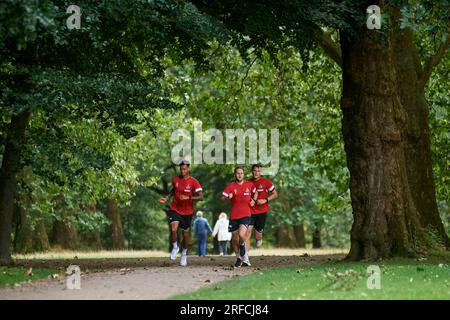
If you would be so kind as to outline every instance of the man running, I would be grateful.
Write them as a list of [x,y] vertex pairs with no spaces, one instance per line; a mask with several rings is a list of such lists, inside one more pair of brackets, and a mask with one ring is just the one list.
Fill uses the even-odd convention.
[[177,239],[177,231],[180,226],[183,235],[182,246],[182,251],[180,265],[185,267],[187,264],[187,252],[190,241],[190,227],[194,210],[194,200],[203,200],[203,191],[201,186],[198,181],[189,175],[189,161],[183,160],[179,166],[181,175],[173,177],[172,182],[172,189],[167,197],[160,198],[160,203],[166,203],[171,195],[173,195],[173,199],[167,213],[168,221],[170,225],[171,233],[171,240],[173,245],[170,257],[171,260],[176,260],[177,254],[179,250]]
[[278,196],[277,192],[274,185],[269,179],[261,177],[261,170],[262,166],[259,164],[254,164],[252,167],[252,172],[253,178],[248,181],[253,183],[258,193],[258,198],[255,205],[251,209],[252,214],[251,219],[249,226],[247,230],[247,255],[250,248],[250,242],[253,229],[255,230],[255,234],[256,246],[260,247],[262,244],[263,231],[265,226],[268,210],[269,212],[269,202],[277,198]]
[[245,245],[247,237],[247,229],[250,222],[251,214],[251,207],[254,206],[258,196],[258,194],[252,182],[244,180],[244,169],[241,167],[236,167],[234,171],[235,181],[227,186],[223,192],[221,199],[223,201],[230,200],[232,204],[229,225],[229,232],[232,232],[232,246],[236,254],[236,260],[235,267],[250,266],[250,262],[247,254]]

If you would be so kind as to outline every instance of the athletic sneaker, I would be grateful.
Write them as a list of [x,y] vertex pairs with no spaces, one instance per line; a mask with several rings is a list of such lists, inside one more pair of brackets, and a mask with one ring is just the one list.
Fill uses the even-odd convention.
[[239,258],[237,258],[237,259],[234,266],[237,267],[241,267],[242,263],[242,260]]
[[172,260],[176,260],[177,256],[178,251],[179,253],[179,247],[175,247],[177,248],[173,248],[171,252],[170,259]]
[[250,267],[251,265],[250,261],[249,260],[248,254],[247,253],[244,257],[243,261],[242,262],[242,266],[246,267]]
[[261,247],[263,240],[261,239],[259,240],[257,240],[256,243],[256,247]]
[[185,266],[187,266],[187,255],[182,254],[181,257],[180,265],[184,267]]

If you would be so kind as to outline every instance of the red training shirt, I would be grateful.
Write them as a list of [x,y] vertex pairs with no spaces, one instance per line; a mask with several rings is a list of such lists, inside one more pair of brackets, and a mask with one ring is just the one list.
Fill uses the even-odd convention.
[[236,181],[228,185],[223,192],[224,196],[229,198],[229,194],[233,192],[233,198],[231,199],[232,207],[231,206],[230,220],[234,220],[249,216],[251,216],[250,202],[252,194],[256,191],[253,183],[244,180],[240,186]]
[[170,206],[170,209],[176,212],[181,215],[192,215],[194,211],[194,200],[180,200],[180,195],[191,196],[203,190],[200,184],[196,179],[190,176],[186,180],[181,176],[176,176],[172,179],[172,183],[174,190],[174,197]]
[[[258,193],[258,199],[266,199],[269,197],[269,193],[274,191],[275,190],[275,186],[273,184],[270,179],[260,177],[257,181],[253,179],[253,178],[249,180],[252,184],[253,183],[255,188]],[[265,204],[259,205],[255,204],[255,206],[251,207],[251,213],[254,214],[258,214],[267,213],[269,210],[269,204],[267,203],[263,203]]]

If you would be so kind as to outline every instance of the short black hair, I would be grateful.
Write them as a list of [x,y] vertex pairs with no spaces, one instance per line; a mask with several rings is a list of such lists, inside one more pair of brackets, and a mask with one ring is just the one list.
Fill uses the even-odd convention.
[[181,162],[179,164],[180,168],[182,165],[187,165],[189,168],[190,164],[189,161],[185,160],[181,160]]
[[253,164],[252,166],[252,170],[253,172],[254,168],[262,168],[262,165],[259,163],[255,164]]
[[244,168],[240,166],[236,166],[238,167],[235,167],[234,172],[235,175],[237,171],[237,170],[241,169],[245,172]]

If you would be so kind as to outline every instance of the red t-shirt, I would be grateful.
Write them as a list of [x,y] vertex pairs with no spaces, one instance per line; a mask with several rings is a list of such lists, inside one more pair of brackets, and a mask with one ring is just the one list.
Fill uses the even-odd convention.
[[170,209],[176,212],[181,215],[189,215],[193,214],[194,210],[194,200],[180,200],[180,195],[191,196],[195,193],[202,191],[202,187],[196,179],[192,177],[185,179],[181,176],[176,176],[172,179],[172,183],[174,190],[174,196],[171,204]]
[[228,197],[230,193],[233,193],[233,196],[231,200],[232,205],[231,209],[230,220],[234,220],[249,216],[251,216],[250,204],[251,196],[255,193],[255,189],[254,184],[248,181],[244,181],[240,186],[237,182],[230,183],[223,192],[223,196]]
[[[252,179],[248,180],[253,183],[258,193],[258,199],[266,199],[269,197],[269,193],[274,191],[275,187],[269,179],[260,177],[257,181],[256,181]],[[255,204],[255,206],[251,207],[251,213],[254,214],[259,214],[266,213],[269,211],[269,207],[268,203],[263,203],[265,204],[259,205]]]

